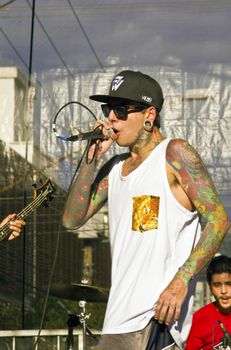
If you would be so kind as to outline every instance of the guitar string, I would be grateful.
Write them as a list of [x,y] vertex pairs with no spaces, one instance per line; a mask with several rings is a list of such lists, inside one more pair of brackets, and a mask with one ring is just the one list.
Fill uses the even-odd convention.
[[[44,195],[42,192],[39,196],[37,196],[35,200],[31,203],[18,214],[16,215],[15,220],[22,218],[25,216],[27,216],[35,209],[47,199],[47,195],[53,191],[47,191],[49,192]],[[9,226],[11,224],[8,222],[2,227],[0,229],[3,232],[0,232],[0,240],[2,239],[12,231]]]
[[[38,207],[46,198],[47,197],[42,197],[38,198],[38,196],[35,201],[34,200],[33,205],[29,205],[17,215],[16,214],[15,220],[22,218],[29,215],[32,211]],[[10,223],[8,222],[0,229],[2,229],[2,233],[0,233],[0,238],[2,239],[12,231],[12,230],[10,227]]]

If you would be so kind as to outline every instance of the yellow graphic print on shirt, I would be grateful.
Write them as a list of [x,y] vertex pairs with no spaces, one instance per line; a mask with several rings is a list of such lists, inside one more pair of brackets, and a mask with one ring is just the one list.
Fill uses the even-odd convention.
[[160,198],[155,196],[149,195],[140,195],[142,196],[137,196],[133,197],[133,202],[132,225],[132,230],[142,232],[150,230],[157,229],[158,227],[159,202]]

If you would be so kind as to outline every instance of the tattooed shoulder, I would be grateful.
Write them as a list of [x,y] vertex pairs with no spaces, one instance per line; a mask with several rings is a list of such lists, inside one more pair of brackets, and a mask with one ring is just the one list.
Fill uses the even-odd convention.
[[203,164],[201,158],[197,152],[187,141],[180,139],[173,139],[175,140],[171,140],[167,148],[166,157],[166,159],[168,163],[174,170],[178,171],[182,168],[194,169],[194,171],[201,168],[202,164]]

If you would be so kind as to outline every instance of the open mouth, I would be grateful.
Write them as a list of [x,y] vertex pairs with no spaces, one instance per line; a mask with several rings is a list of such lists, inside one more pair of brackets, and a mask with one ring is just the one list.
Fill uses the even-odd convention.
[[112,138],[114,139],[115,138],[116,139],[118,135],[119,131],[113,128],[112,127],[113,134],[114,134]]
[[221,303],[226,304],[231,304],[230,298],[220,298]]

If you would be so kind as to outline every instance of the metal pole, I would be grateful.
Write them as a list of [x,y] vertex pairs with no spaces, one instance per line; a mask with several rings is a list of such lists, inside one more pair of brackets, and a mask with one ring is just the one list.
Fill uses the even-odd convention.
[[[24,226],[23,233],[23,246],[22,251],[23,249],[22,256],[22,329],[25,329],[25,290],[26,270],[25,272],[26,266],[26,229]],[[28,94],[28,99],[30,99],[30,95],[31,79],[32,72],[33,52],[34,30],[35,8],[35,0],[33,0],[32,5],[31,27],[30,44],[29,66],[28,73],[28,89],[27,96]],[[28,149],[28,129],[27,125],[25,125],[26,129],[25,135],[26,139],[25,160],[25,174],[27,173],[27,169]],[[24,187],[24,206],[26,206],[27,198],[26,190]],[[32,101],[28,101],[27,107],[27,111],[29,114],[30,107],[29,109],[30,103]]]

